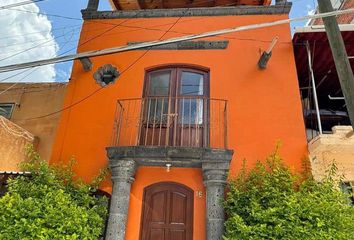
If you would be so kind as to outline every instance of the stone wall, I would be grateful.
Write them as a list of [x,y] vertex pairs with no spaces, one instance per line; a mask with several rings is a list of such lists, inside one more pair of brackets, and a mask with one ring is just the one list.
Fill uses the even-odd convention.
[[331,166],[334,161],[338,168],[338,174],[343,175],[345,181],[354,181],[354,137],[352,127],[348,126],[336,126],[332,128],[332,134],[324,134],[316,137],[308,143],[309,149],[312,172],[315,178],[319,180],[325,176],[326,172]]
[[[337,16],[337,20],[338,24],[349,24],[353,23],[354,18],[354,14],[353,12],[351,13],[345,14]],[[350,8],[354,8],[354,0],[344,0],[344,1],[340,7],[341,10],[350,9]],[[323,25],[323,23],[322,19],[315,19],[308,25]]]
[[18,164],[26,159],[25,154],[25,148],[27,144],[36,144],[36,140],[33,134],[30,133],[12,122],[1,116],[0,117],[0,171],[19,171]]

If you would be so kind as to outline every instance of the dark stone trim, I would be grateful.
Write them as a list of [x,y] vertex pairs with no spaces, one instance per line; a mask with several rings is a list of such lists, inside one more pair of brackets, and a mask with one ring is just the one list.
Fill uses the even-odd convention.
[[203,172],[203,179],[206,187],[207,197],[206,218],[207,240],[221,240],[224,232],[224,221],[225,216],[223,207],[220,200],[224,198],[224,192],[229,168],[233,153],[233,150],[223,149],[177,147],[141,146],[128,146],[126,147],[107,147],[106,149],[110,167],[112,171],[112,179],[113,185],[110,212],[106,236],[106,240],[112,240],[116,239],[123,240],[125,237],[125,232],[128,210],[131,184],[134,180],[134,175],[137,167],[142,166],[158,166],[165,167],[168,163],[174,167],[180,167],[201,168]]
[[[208,50],[222,50],[227,48],[228,46],[229,41],[185,41],[183,42],[172,43],[156,46],[154,46],[149,48],[145,48],[137,49],[138,50],[150,49],[151,50]],[[145,43],[143,42],[128,42],[128,45],[138,44],[141,43]]]
[[141,10],[119,11],[99,11],[88,9],[82,10],[82,16],[84,20],[97,19],[108,19],[131,18],[150,18],[173,17],[183,17],[206,16],[226,16],[249,15],[268,15],[289,14],[291,7],[291,3],[281,4],[283,5],[261,6],[243,6],[229,7],[197,8],[190,8],[168,9],[147,9]]
[[110,147],[106,148],[107,152],[107,155],[111,162],[115,161],[134,160],[138,166],[166,166],[166,164],[170,164],[174,167],[199,168],[202,168],[202,163],[212,162],[227,163],[227,164],[232,160],[233,151],[225,149],[196,148],[180,147],[168,147],[146,146],[134,146],[130,147]]

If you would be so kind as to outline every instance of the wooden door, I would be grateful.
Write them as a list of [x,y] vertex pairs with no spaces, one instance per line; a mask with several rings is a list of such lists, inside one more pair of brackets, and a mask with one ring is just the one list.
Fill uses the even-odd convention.
[[141,228],[140,240],[193,240],[193,191],[190,189],[180,184],[169,182],[164,182],[162,183],[158,183],[145,188],[144,193]]
[[139,143],[142,145],[148,145],[167,146],[171,145],[172,127],[172,116],[174,116],[174,108],[173,98],[175,95],[175,84],[176,74],[174,68],[167,68],[146,73],[145,84],[142,103],[143,115],[143,120],[141,134]]
[[175,146],[202,147],[209,147],[208,133],[209,131],[208,127],[209,103],[208,73],[199,70],[184,68],[179,68],[177,71],[177,76],[178,82],[176,94],[177,96],[176,107],[175,107],[178,117],[174,125],[175,130],[176,140],[173,144]]
[[139,143],[141,145],[176,146],[201,147],[208,147],[208,124],[207,126],[209,103],[209,82],[208,73],[200,70],[185,68],[166,68],[148,72],[146,76],[142,105],[143,113],[143,118],[141,133]]

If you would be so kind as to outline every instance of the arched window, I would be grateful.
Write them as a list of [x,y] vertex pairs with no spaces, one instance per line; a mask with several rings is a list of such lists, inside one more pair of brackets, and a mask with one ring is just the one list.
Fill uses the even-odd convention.
[[143,122],[140,139],[140,144],[145,145],[156,145],[179,146],[197,147],[208,146],[208,128],[207,123],[209,103],[209,72],[193,68],[179,67],[170,67],[166,68],[162,68],[146,72],[145,85],[143,95],[144,112],[143,115]]

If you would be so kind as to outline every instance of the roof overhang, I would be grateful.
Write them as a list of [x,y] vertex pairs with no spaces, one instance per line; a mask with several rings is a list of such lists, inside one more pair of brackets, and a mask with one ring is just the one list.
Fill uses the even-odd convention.
[[220,0],[210,1],[200,0],[195,1],[175,0],[174,1],[160,0],[156,1],[156,0],[109,0],[110,4],[111,4],[113,9],[118,10],[128,10],[151,9],[160,9],[183,8],[206,7],[234,6],[247,5],[255,5],[259,6],[262,5],[267,6],[271,4],[271,0]]
[[[346,107],[343,100],[336,101],[329,99],[329,95],[332,97],[341,97],[342,95],[341,89],[335,65],[325,29],[323,25],[319,25],[317,26],[309,26],[297,28],[293,38],[294,53],[295,57],[297,71],[300,88],[302,90],[303,98],[312,93],[307,91],[311,88],[309,71],[308,56],[306,45],[308,43],[311,51],[313,70],[320,109],[325,109],[337,111],[344,111]],[[347,24],[345,25],[340,25],[341,34],[344,41],[348,56],[354,56],[354,24]],[[352,69],[354,69],[354,59],[349,59]]]

